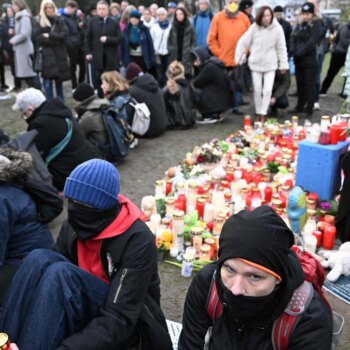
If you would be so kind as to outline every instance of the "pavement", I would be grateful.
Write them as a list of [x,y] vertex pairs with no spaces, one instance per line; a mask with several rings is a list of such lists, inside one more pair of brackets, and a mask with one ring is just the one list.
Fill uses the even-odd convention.
[[[243,116],[236,116],[227,111],[223,123],[208,125],[196,125],[192,130],[168,131],[160,137],[152,139],[141,139],[138,146],[132,150],[125,161],[117,167],[121,176],[121,192],[140,206],[142,196],[154,193],[154,184],[157,179],[161,179],[168,168],[181,162],[187,152],[191,151],[195,145],[200,145],[214,138],[223,139],[230,134],[243,127]],[[186,293],[192,279],[181,277],[180,270],[162,261],[158,264],[161,278],[162,306],[167,318],[181,323],[183,307]],[[14,100],[0,100],[0,126],[11,135],[26,129],[26,124],[20,117],[18,113],[13,112],[10,107]],[[313,122],[319,121],[322,114],[332,115],[338,113],[341,107],[341,101],[338,96],[340,84],[333,86],[328,96],[320,100],[321,110],[316,112],[312,118]],[[341,343],[337,349],[350,350],[350,306],[337,298],[326,294],[334,310],[342,314],[345,318],[344,332]],[[66,213],[64,211],[50,226],[56,237]],[[245,114],[253,115],[253,105],[251,95],[244,98],[249,104],[241,108]],[[71,89],[69,84],[65,84],[66,103],[72,108]],[[280,118],[283,120],[291,117],[287,113],[283,113]],[[295,98],[290,98],[291,109],[295,104]]]

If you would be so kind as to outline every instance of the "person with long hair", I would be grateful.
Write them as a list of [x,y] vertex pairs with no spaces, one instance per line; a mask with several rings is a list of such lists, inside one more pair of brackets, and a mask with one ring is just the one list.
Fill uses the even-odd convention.
[[191,51],[195,48],[196,44],[196,38],[194,29],[190,21],[189,22],[187,11],[183,8],[177,8],[175,14],[169,36],[168,40],[169,62],[172,62],[176,60],[184,65],[185,69],[185,74],[186,78],[190,78],[192,74],[192,66]]
[[252,75],[254,91],[254,101],[257,120],[264,121],[267,114],[270,103],[274,80],[277,68],[284,75],[289,68],[287,50],[283,29],[274,16],[272,9],[268,6],[264,6],[259,9],[256,17],[255,22],[241,38],[238,42],[235,55],[235,59],[238,64],[243,64],[247,59],[247,52],[250,51],[248,62]]
[[131,96],[129,91],[130,87],[126,79],[117,71],[109,71],[103,73],[101,77],[102,83],[101,88],[103,92],[105,98],[107,98],[112,106],[122,113],[126,113],[129,125],[132,121],[133,115],[133,108],[129,104]]
[[68,32],[67,27],[62,17],[56,15],[57,9],[55,3],[51,0],[43,0],[40,6],[40,10],[37,22],[34,27],[33,33],[37,50],[42,51],[42,66],[41,72],[45,93],[48,100],[53,100],[53,82],[55,82],[57,96],[64,100],[63,87],[63,81],[70,80],[71,78],[69,61],[65,43]]
[[28,85],[37,89],[40,89],[40,82],[37,75],[33,69],[33,64],[34,46],[31,38],[32,32],[31,12],[25,0],[12,0],[12,6],[15,16],[14,36],[9,41],[13,48],[14,54],[14,58],[15,74],[16,78],[25,80]]

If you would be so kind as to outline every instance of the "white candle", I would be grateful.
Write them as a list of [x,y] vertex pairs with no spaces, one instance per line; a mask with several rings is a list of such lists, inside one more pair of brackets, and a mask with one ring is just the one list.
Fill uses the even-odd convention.
[[155,213],[150,216],[150,228],[153,233],[156,233],[158,228],[159,228],[161,221],[161,216],[159,214]]
[[317,239],[314,235],[310,234],[306,235],[304,235],[304,242],[305,250],[310,251],[308,252],[315,253],[316,251],[317,243]]
[[211,203],[206,203],[204,207],[204,211],[203,218],[204,222],[206,222],[207,223],[212,221],[214,217],[215,213],[214,212],[214,205]]

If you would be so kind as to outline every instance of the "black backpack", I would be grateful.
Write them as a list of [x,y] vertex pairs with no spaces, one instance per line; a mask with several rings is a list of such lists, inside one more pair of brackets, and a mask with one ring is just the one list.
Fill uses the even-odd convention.
[[128,154],[130,149],[130,145],[133,141],[134,137],[132,133],[128,124],[125,105],[130,101],[122,97],[119,97],[115,105],[110,106],[106,109],[102,111],[102,115],[104,124],[108,135],[108,143],[103,145],[99,144],[98,147],[104,156],[106,160],[110,161],[114,163],[120,163]]

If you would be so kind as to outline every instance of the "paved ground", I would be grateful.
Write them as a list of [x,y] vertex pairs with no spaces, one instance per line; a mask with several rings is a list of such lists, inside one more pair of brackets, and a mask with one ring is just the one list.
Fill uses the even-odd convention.
[[[151,140],[141,140],[139,146],[130,153],[126,161],[118,167],[122,178],[121,190],[139,206],[142,196],[154,193],[154,181],[163,177],[165,172],[170,166],[178,164],[187,152],[192,150],[195,145],[199,145],[214,138],[223,139],[236,130],[241,129],[243,124],[242,117],[238,117],[228,113],[225,120],[221,124],[206,126],[197,126],[191,130],[181,131],[168,131],[161,137]],[[162,286],[162,306],[168,319],[180,322],[185,295],[191,280],[181,277],[179,270],[162,262],[159,264]],[[19,115],[11,111],[10,107],[14,100],[10,101],[0,101],[0,126],[12,135],[17,132],[25,130],[25,124],[21,119]],[[319,121],[320,116],[324,114],[332,115],[340,111],[341,101],[337,96],[341,88],[341,81],[337,80],[333,86],[329,95],[320,101],[322,107],[324,108],[313,116],[312,121]],[[329,299],[334,309],[344,315],[346,319],[345,330],[340,349],[350,349],[350,306],[330,295]],[[57,234],[59,226],[65,216],[65,212],[51,225],[53,232]],[[69,85],[65,86],[67,105],[73,105],[70,95]],[[249,114],[253,113],[252,105],[241,107],[244,112]],[[295,100],[291,97],[291,106],[295,105]],[[288,118],[287,114],[281,116],[282,120]],[[246,97],[247,101],[251,101],[251,97]]]

